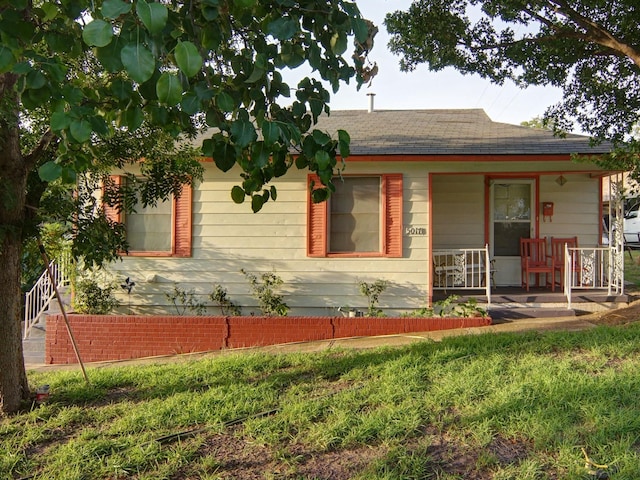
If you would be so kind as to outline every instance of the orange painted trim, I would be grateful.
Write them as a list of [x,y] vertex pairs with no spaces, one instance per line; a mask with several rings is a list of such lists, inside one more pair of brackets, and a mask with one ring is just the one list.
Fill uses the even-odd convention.
[[346,161],[347,163],[352,162],[511,162],[534,161],[571,161],[571,154],[526,155],[524,154],[498,155],[483,154],[477,155],[412,155],[408,154],[388,155],[355,155],[351,154]]
[[[362,175],[352,174],[345,176],[379,178],[381,185],[380,198],[381,215],[382,219],[380,229],[381,240],[380,251],[372,252],[331,252],[328,245],[329,233],[329,218],[328,201],[320,204],[314,204],[309,193],[307,200],[307,234],[306,243],[307,257],[342,258],[400,258],[403,254],[403,238],[402,234],[403,224],[402,214],[403,208],[403,174],[378,174]],[[307,185],[310,189],[311,181],[321,186],[318,176],[310,173],[307,177]]]
[[427,266],[427,296],[428,294],[427,305],[432,306],[433,302],[433,271],[431,266],[433,263],[433,177],[434,173],[428,173],[427,183],[428,187],[428,193],[427,198],[429,211],[428,214],[428,223],[427,230],[428,234],[427,239],[427,256],[429,264]]
[[391,255],[386,254],[383,252],[353,252],[341,253],[329,252],[326,254],[326,258],[378,258],[391,257]]
[[484,229],[485,243],[489,245],[490,235],[491,216],[490,199],[490,191],[491,181],[503,179],[511,179],[534,180],[534,200],[533,198],[534,205],[532,222],[534,233],[534,237],[537,238],[539,234],[540,187],[540,175],[526,175],[509,173],[507,174],[485,175],[485,197],[484,201],[485,205],[485,222]]
[[[192,186],[186,184],[179,198],[172,198],[171,215],[171,246],[169,251],[139,251],[119,252],[122,256],[139,257],[191,257],[192,233]],[[113,221],[122,223],[122,214],[114,209],[105,206],[105,214]],[[122,184],[122,176],[118,175],[110,176],[115,184],[119,186]]]
[[133,257],[172,257],[177,256],[173,252],[169,251],[130,251],[127,253],[122,252],[122,255]]

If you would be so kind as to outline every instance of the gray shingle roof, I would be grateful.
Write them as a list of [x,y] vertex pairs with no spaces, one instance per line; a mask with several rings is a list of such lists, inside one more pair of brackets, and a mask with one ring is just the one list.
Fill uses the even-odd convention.
[[588,137],[571,134],[564,138],[555,137],[552,132],[509,124],[493,122],[482,109],[442,109],[438,110],[382,110],[370,112],[366,111],[331,111],[330,116],[322,116],[316,128],[334,134],[337,129],[345,129],[351,137],[351,155],[518,155],[596,154],[610,151],[607,145],[590,146]]

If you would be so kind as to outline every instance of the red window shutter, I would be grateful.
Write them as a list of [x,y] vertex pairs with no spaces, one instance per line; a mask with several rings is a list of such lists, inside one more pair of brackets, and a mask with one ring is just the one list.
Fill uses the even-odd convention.
[[[111,221],[120,223],[122,220],[121,212],[117,208],[110,206],[103,202],[103,206],[105,213],[106,217]],[[122,177],[117,175],[113,175],[109,177],[116,187],[119,188],[122,182]],[[104,192],[104,186],[103,189]]]
[[402,237],[403,215],[403,178],[402,174],[388,174],[383,176],[384,219],[384,254],[390,257],[402,257]]
[[185,185],[182,190],[180,196],[175,199],[174,224],[174,255],[178,257],[191,257],[192,231],[192,187],[189,185]]
[[327,202],[315,203],[312,200],[310,190],[312,181],[317,187],[322,185],[318,176],[309,174],[307,183],[308,187],[307,229],[307,256],[312,257],[325,257],[327,253]]

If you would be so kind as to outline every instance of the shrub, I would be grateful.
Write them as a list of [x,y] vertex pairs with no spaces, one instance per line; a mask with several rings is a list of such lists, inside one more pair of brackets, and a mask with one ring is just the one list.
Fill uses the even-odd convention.
[[259,281],[257,276],[242,269],[241,270],[249,282],[251,291],[253,296],[259,303],[259,307],[264,315],[269,316],[287,316],[290,307],[283,301],[282,295],[277,294],[276,291],[283,282],[281,278],[272,272],[267,272],[262,274]]
[[194,290],[187,291],[179,287],[178,284],[174,284],[173,291],[170,293],[165,293],[165,297],[173,304],[177,314],[181,316],[189,312],[196,315],[204,315],[206,312],[206,305],[198,300]]
[[237,316],[241,315],[241,308],[232,302],[228,297],[227,290],[220,285],[215,285],[213,292],[208,296],[216,305],[220,307],[222,315],[230,315]]
[[89,278],[84,278],[76,281],[74,286],[73,309],[79,313],[101,315],[105,315],[110,313],[119,306],[119,302],[114,296],[114,292],[117,287],[113,282],[101,285],[97,280]]
[[472,298],[465,302],[456,302],[460,297],[456,295],[452,295],[443,300],[435,302],[433,307],[425,307],[403,315],[407,317],[475,317],[479,316],[483,317],[487,317],[487,311],[478,305],[476,299]]
[[367,316],[376,317],[384,316],[384,312],[378,308],[379,297],[386,289],[389,283],[385,280],[379,279],[370,284],[364,281],[358,281],[358,285],[360,293],[367,298],[368,302]]

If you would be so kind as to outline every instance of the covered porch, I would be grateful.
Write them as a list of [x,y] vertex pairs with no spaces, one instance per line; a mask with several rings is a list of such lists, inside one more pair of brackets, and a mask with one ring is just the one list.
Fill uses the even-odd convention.
[[[602,215],[602,189],[601,174],[582,172],[559,174],[555,172],[547,175],[515,175],[483,174],[431,175],[431,253],[432,265],[431,298],[434,303],[456,294],[463,301],[473,298],[497,315],[505,311],[515,319],[520,312],[524,316],[544,316],[549,313],[559,316],[565,311],[567,315],[623,307],[630,301],[624,290],[624,252],[621,238],[614,234],[607,244],[603,244]],[[541,275],[524,273],[520,244],[522,238],[540,239],[549,246],[543,262],[558,264],[558,258],[551,259],[551,238],[577,238],[577,245],[567,245],[562,254],[561,267]],[[615,200],[621,190],[614,175],[609,183],[614,188],[608,197]],[[610,208],[619,208],[614,200]]]

